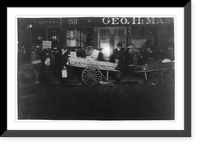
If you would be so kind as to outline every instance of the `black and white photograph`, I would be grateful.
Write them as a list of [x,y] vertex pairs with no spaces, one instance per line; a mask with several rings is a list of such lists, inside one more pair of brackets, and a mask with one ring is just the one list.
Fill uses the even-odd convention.
[[48,8],[9,8],[7,19],[7,89],[7,131],[2,135],[5,137],[24,137],[135,137],[191,137],[191,121],[190,73],[190,58],[191,48],[190,35],[191,31],[190,20],[191,5],[189,4],[184,7],[174,8],[156,8],[152,7],[142,8],[131,7],[127,8],[95,8],[86,7],[80,8],[74,7]]
[[96,120],[123,120],[166,120],[173,121],[176,119],[175,102],[175,83],[176,44],[175,31],[176,17],[156,16],[120,16],[103,16],[99,17],[90,15],[85,17],[70,16],[52,17],[39,16],[41,17],[18,16],[16,25],[17,33],[16,38],[17,46],[17,120]]

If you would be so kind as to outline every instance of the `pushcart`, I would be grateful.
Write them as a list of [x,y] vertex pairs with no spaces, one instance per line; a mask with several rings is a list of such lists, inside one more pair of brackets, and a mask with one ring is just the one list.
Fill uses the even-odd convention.
[[[117,67],[117,63],[115,63],[100,61],[94,60],[90,58],[71,58],[70,56],[69,60],[69,64],[70,66],[83,68],[83,70],[81,74],[82,81],[87,85],[92,86],[99,84],[101,80],[102,81],[104,78],[107,82],[108,81],[109,73],[109,71],[118,72],[118,70],[114,69]],[[102,72],[103,70],[106,71],[106,77]]]
[[168,84],[170,85],[174,85],[175,81],[175,74],[174,63],[175,62],[172,61],[163,63],[162,62],[153,64],[139,65],[136,67],[136,71],[133,73],[144,73],[144,78],[145,84],[148,84],[148,80],[147,73],[151,73],[151,76],[153,80],[157,79],[158,80],[162,83]]
[[32,84],[37,82],[38,80],[40,69],[41,64],[41,60],[34,60],[36,61],[32,61],[28,63],[18,64],[18,83],[21,85],[28,84]]

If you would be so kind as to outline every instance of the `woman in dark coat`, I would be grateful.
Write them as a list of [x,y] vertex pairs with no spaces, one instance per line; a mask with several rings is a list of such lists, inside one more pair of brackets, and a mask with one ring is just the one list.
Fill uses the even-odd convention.
[[42,53],[41,59],[42,63],[42,67],[43,77],[45,78],[42,78],[44,83],[44,84],[48,85],[52,83],[51,82],[53,75],[53,70],[52,72],[53,68],[53,60],[49,51],[45,49],[44,49]]

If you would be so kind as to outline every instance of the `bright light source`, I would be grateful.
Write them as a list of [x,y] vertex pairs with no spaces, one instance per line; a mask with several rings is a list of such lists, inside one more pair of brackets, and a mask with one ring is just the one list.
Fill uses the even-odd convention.
[[103,47],[102,52],[106,57],[108,57],[110,56],[110,44],[108,43],[101,43],[100,46],[102,49]]
[[52,36],[52,39],[56,40],[57,38],[57,36]]
[[42,37],[38,37],[38,40],[42,40]]
[[28,24],[28,28],[32,28],[32,24]]

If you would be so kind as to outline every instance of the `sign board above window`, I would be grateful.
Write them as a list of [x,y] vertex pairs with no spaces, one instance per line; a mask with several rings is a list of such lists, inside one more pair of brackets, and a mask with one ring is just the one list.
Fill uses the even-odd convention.
[[72,26],[76,25],[81,26],[120,26],[143,25],[170,25],[174,24],[174,18],[172,17],[77,17],[75,18],[62,18],[62,25],[64,26],[68,26],[68,25]]
[[30,18],[29,24],[30,23],[34,26],[32,27],[36,27],[51,26],[61,26],[61,20],[60,22],[61,18]]

